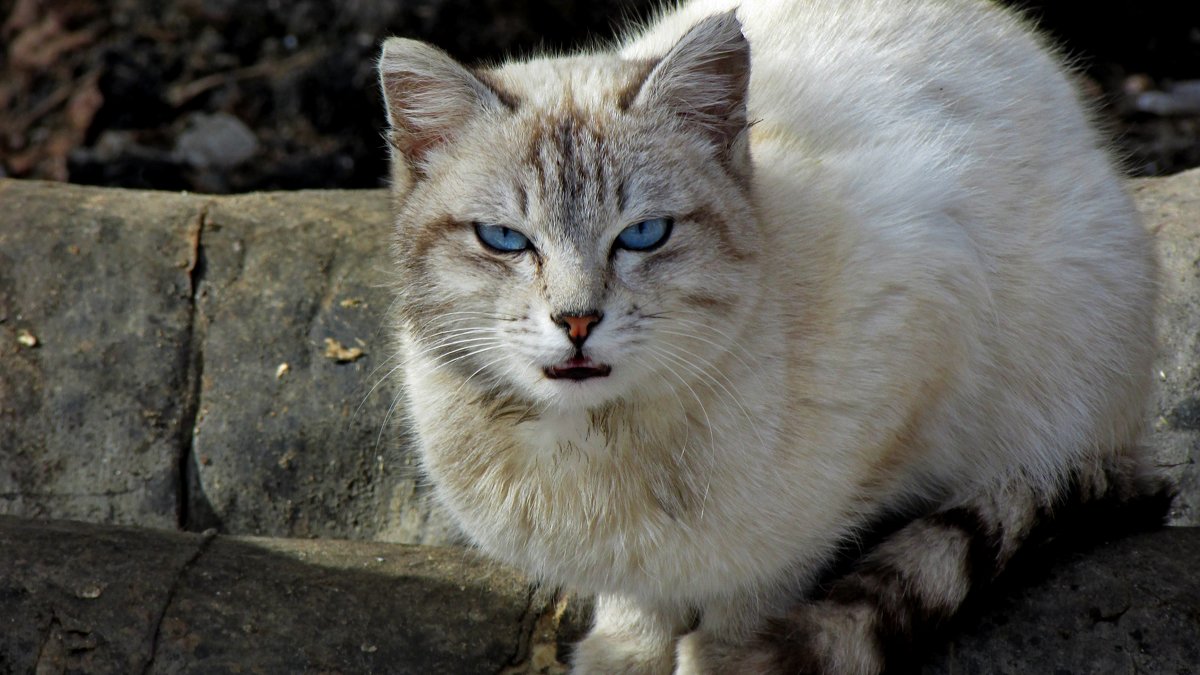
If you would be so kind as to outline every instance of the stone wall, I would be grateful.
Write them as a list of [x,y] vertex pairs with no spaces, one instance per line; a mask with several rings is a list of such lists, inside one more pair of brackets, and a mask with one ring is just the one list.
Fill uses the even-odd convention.
[[[398,389],[388,334],[389,285],[387,196],[381,191],[271,193],[224,197],[89,188],[0,179],[0,404],[0,513],[263,536],[330,537],[416,543],[451,543],[454,530],[429,503],[392,405]],[[1158,396],[1149,414],[1147,441],[1182,488],[1171,518],[1176,525],[1200,525],[1200,223],[1200,170],[1178,176],[1137,182],[1133,189],[1148,226],[1155,232],[1163,262]]]
[[451,534],[437,518],[431,519],[403,437],[390,414],[396,391],[388,343],[387,204],[383,191],[282,193],[223,198],[89,188],[32,182],[0,181],[0,406],[0,513],[39,517],[272,536],[314,536],[446,543]]
[[[221,198],[0,180],[0,514],[0,592],[0,672],[208,672],[257,668],[265,672],[560,672],[569,647],[587,621],[588,604],[530,587],[519,575],[461,549],[401,546],[384,542],[452,544],[453,528],[429,504],[393,409],[396,384],[388,338],[388,200],[382,191],[278,193]],[[1022,580],[997,588],[928,659],[924,672],[1183,672],[1199,663],[1200,529],[1177,527],[1065,553],[1027,568]],[[1182,489],[1171,516],[1176,525],[1200,525],[1200,172],[1136,183],[1134,192],[1163,259],[1158,396],[1148,414],[1147,442]]]

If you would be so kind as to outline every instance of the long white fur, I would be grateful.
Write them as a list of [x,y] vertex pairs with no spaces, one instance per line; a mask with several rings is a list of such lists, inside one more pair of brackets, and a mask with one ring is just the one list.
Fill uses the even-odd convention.
[[[438,319],[458,339],[469,370],[455,369],[412,321],[401,322],[407,409],[440,499],[484,551],[550,581],[602,596],[595,632],[579,647],[578,672],[661,671],[675,666],[674,643],[696,609],[703,615],[698,640],[737,642],[806,588],[844,537],[889,508],[921,503],[952,505],[1019,481],[1048,499],[1074,474],[1135,442],[1149,385],[1155,267],[1147,237],[1060,64],[1017,18],[984,2],[696,0],[666,13],[613,54],[508,63],[492,74],[523,106],[510,115],[492,101],[466,120],[423,186],[398,178],[400,260],[416,226],[436,215],[507,224],[538,240],[543,268],[517,263],[503,280],[455,263],[455,253],[479,248],[468,229],[444,235],[432,248],[430,267],[403,292],[408,302],[452,298],[466,314]],[[734,9],[752,57],[748,112],[753,177],[748,202],[710,165],[683,167],[697,176],[686,190],[635,172],[653,161],[623,142],[612,99],[627,75],[621,60],[659,59],[699,22]],[[755,255],[747,264],[704,258],[698,232],[679,225],[671,241],[695,254],[693,270],[672,270],[664,284],[675,293],[721,291],[738,301],[717,316],[677,311],[654,324],[626,313],[654,288],[628,254],[615,257],[617,290],[600,286],[609,243],[624,226],[702,198],[722,205]],[[519,144],[534,112],[559,110],[566,100],[612,132],[601,149],[631,173],[629,203],[618,215],[599,193],[574,207],[531,193],[523,214],[514,185],[530,185],[531,175],[505,152]],[[580,383],[547,380],[540,369],[570,356],[571,347],[550,316],[557,308],[599,302],[607,316],[588,343],[596,360],[614,364],[613,377]],[[386,45],[381,73],[441,72],[407,40]],[[520,421],[497,422],[475,398],[501,393],[530,408]],[[669,85],[692,96],[726,96],[720,82],[678,73]],[[695,44],[725,45],[739,23],[708,22]],[[588,226],[594,249],[555,225],[571,207]],[[601,434],[590,415],[605,408],[616,418],[613,435]],[[931,596],[962,597],[955,580],[938,592],[936,571],[928,572]],[[700,671],[703,649],[688,649],[676,665]],[[443,95],[455,98],[472,76],[463,69]],[[668,105],[643,90],[634,105]],[[414,114],[390,99],[393,115]],[[700,146],[685,157],[712,155]]]

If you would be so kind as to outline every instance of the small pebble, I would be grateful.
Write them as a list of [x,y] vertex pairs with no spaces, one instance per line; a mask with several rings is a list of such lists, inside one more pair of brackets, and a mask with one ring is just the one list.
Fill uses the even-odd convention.
[[84,599],[95,599],[100,597],[104,589],[100,584],[93,583],[79,589],[77,592],[77,597]]
[[18,333],[17,339],[18,343],[28,348],[35,348],[40,344],[37,337],[27,330],[21,329]]

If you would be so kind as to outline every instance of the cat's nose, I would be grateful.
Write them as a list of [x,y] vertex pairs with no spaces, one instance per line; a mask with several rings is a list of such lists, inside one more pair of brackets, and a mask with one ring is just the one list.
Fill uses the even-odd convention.
[[588,336],[592,327],[603,318],[603,313],[597,310],[588,310],[581,313],[560,313],[552,316],[553,322],[563,327],[572,343],[577,347],[581,347]]

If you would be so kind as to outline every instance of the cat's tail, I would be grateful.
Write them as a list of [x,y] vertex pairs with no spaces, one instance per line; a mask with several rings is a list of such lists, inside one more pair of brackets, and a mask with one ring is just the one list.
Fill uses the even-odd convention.
[[999,489],[980,491],[931,514],[911,521],[887,537],[847,574],[832,581],[822,599],[802,604],[770,624],[736,668],[746,673],[840,673],[869,674],[905,670],[914,644],[955,615],[978,590],[988,586],[1017,559],[1035,552],[1050,540],[1108,537],[1162,524],[1174,494],[1170,483],[1146,466],[1147,453],[1136,450],[1105,459],[1075,474],[1070,485],[1054,495],[1038,494],[1027,481],[1015,480]]

